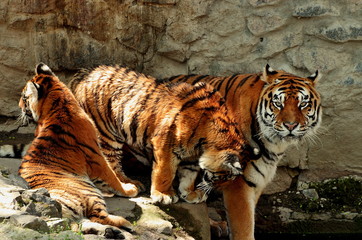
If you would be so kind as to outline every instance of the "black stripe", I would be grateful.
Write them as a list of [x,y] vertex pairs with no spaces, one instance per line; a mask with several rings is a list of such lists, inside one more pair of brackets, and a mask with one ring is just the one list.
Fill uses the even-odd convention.
[[252,165],[259,174],[261,174],[265,179],[265,176],[255,164],[253,161],[251,163]]
[[57,199],[57,202],[58,200],[61,204],[63,206],[70,210],[75,216],[79,216],[78,210],[77,212],[75,209],[61,201],[62,200]]
[[177,95],[181,98],[179,99],[185,99],[190,96],[201,90],[206,88],[207,86],[207,84],[205,83],[201,83],[196,86],[193,86],[191,91],[187,92],[185,91],[181,91],[183,92],[179,95]]
[[224,83],[225,78],[223,78],[219,80],[218,84],[215,84],[214,86],[219,92],[221,88],[223,83]]
[[197,102],[202,101],[206,99],[208,99],[212,97],[217,91],[215,88],[213,91],[208,93],[207,95],[195,98],[193,98],[187,101],[182,107],[180,111],[181,112],[188,108],[189,108],[195,105]]
[[228,93],[230,89],[231,89],[235,82],[238,78],[238,76],[239,75],[235,74],[233,75],[229,78],[227,79],[227,83],[224,96],[225,96],[225,100],[228,96]]
[[249,187],[256,188],[256,184],[246,179],[245,175],[242,175],[243,180],[244,180]]

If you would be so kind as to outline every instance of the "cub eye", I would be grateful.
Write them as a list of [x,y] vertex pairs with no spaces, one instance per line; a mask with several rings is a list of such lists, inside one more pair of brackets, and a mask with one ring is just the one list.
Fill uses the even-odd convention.
[[305,101],[300,103],[300,108],[302,109],[308,106],[309,104],[309,102]]

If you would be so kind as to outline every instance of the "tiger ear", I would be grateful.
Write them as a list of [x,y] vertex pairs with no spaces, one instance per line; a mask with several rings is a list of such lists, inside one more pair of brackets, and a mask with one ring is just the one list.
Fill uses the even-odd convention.
[[35,71],[37,75],[42,74],[46,75],[55,76],[55,75],[52,71],[47,65],[43,63],[39,63],[36,67]]
[[269,84],[271,84],[273,80],[272,81],[272,77],[271,79],[270,76],[278,73],[278,72],[273,69],[268,65],[270,64],[267,64],[264,69],[263,73],[262,80]]
[[320,74],[318,70],[316,70],[316,72],[310,76],[308,77],[307,78],[312,81],[313,84],[315,84],[319,81],[322,76],[321,72]]

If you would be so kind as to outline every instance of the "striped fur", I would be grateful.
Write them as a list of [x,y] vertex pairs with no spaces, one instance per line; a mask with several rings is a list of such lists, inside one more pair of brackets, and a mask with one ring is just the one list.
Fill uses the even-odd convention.
[[180,178],[179,188],[181,197],[189,202],[199,202],[205,200],[206,196],[202,190],[195,189],[194,182],[200,167],[211,172],[227,172],[233,175],[239,175],[248,160],[249,152],[242,134],[238,130],[228,111],[220,94],[208,84],[201,83],[194,86],[185,83],[171,84],[166,84],[153,78],[143,75],[122,67],[101,66],[92,70],[83,70],[74,77],[69,86],[80,104],[94,121],[99,132],[102,150],[121,180],[141,184],[128,178],[123,172],[119,163],[122,157],[122,150],[125,146],[143,163],[153,166],[151,188],[151,196],[154,201],[166,204],[177,201],[178,197],[172,187],[177,170]]
[[53,73],[46,64],[39,64],[36,69],[37,75],[27,82],[23,90],[19,105],[22,110],[21,118],[24,124],[33,119],[37,125],[35,138],[24,156],[18,173],[28,182],[31,188],[47,188],[52,198],[56,199],[62,206],[63,216],[77,219],[88,218],[93,222],[120,227],[130,228],[132,225],[124,218],[108,214],[105,202],[100,191],[93,185],[92,180],[102,180],[111,186],[116,192],[125,196],[136,196],[138,192],[136,185],[120,182],[106,161],[100,150],[97,140],[96,130],[91,120],[79,105],[70,91]]
[[168,78],[173,82],[187,82],[193,84],[206,81],[220,91],[226,100],[228,108],[236,118],[239,129],[252,142],[257,143],[261,151],[261,157],[248,163],[243,175],[232,181],[223,189],[225,205],[228,209],[229,222],[232,234],[232,239],[254,239],[254,209],[261,193],[266,186],[271,181],[275,174],[278,162],[282,157],[288,146],[299,143],[303,139],[309,139],[314,136],[321,122],[322,112],[320,95],[314,87],[320,76],[317,72],[306,79],[283,71],[274,71],[268,64],[262,73],[256,74],[234,75],[227,77],[219,77],[204,75],[181,75]]

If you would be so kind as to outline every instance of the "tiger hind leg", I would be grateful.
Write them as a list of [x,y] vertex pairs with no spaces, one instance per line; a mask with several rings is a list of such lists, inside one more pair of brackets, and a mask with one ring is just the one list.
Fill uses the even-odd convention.
[[[131,179],[132,178],[127,177],[123,170],[122,163],[121,164],[124,148],[124,144],[122,143],[117,142],[112,145],[116,144],[118,146],[111,146],[106,142],[102,141],[101,144],[101,148],[104,155],[109,165],[116,175],[121,182],[133,184],[137,186],[140,192],[142,192],[146,190],[145,186],[139,181]],[[103,191],[109,191],[106,185],[103,185],[97,184],[97,188],[98,187]]]
[[98,163],[92,165],[91,171],[89,176],[92,180],[94,182],[98,183],[98,185],[105,186],[107,185],[111,188],[105,189],[108,190],[113,189],[112,192],[118,195],[128,197],[134,197],[138,195],[139,191],[138,187],[132,183],[127,183],[120,180],[109,164],[106,160],[103,155],[94,155],[92,161]]
[[87,207],[86,216],[90,221],[98,223],[105,225],[109,225],[114,226],[118,228],[123,228],[128,230],[132,230],[133,226],[129,221],[122,217],[109,214],[107,210],[105,201],[101,195],[98,190],[98,194],[97,195],[95,191],[92,191],[92,194],[87,194]]
[[80,176],[68,178],[58,179],[57,182],[51,181],[43,185],[49,192],[51,197],[57,201],[62,205],[63,217],[75,219],[79,219],[88,218],[90,221],[106,225],[110,225],[119,228],[132,229],[132,224],[122,217],[118,216],[110,215],[107,210],[106,204],[100,190],[96,188],[88,177]]

